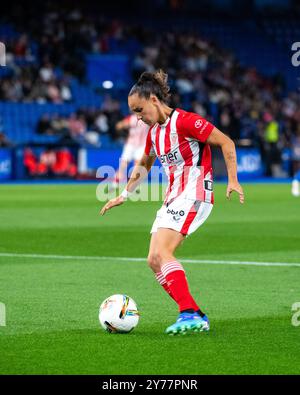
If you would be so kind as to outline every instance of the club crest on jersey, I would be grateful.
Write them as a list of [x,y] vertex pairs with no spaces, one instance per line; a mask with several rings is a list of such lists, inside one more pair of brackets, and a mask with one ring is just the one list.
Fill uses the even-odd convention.
[[196,120],[195,124],[195,128],[199,128],[203,125],[203,121],[201,119],[197,119],[199,120]]
[[172,145],[173,144],[175,144],[177,140],[177,134],[171,134],[170,137]]

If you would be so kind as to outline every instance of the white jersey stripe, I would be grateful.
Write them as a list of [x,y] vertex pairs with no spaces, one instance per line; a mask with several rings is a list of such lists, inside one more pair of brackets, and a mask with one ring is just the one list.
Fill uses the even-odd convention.
[[204,142],[206,141],[200,133],[205,133],[205,129],[201,129],[201,119],[197,119],[194,123],[187,122],[188,113],[179,109],[175,109],[171,114],[164,124],[156,124],[151,131],[151,139],[157,155],[169,179],[169,183],[164,204],[169,204],[179,196],[190,199],[204,201],[208,203],[213,203],[213,192],[209,190],[212,184],[204,182],[204,176],[207,180],[212,181],[211,157],[210,147]]
[[155,143],[156,139],[156,132],[158,125],[156,125],[152,128],[151,132],[151,136],[152,144],[155,149],[155,152],[157,156],[157,148]]
[[159,149],[160,155],[164,154],[165,152],[165,133],[166,129],[165,126],[163,126],[161,125],[159,133]]

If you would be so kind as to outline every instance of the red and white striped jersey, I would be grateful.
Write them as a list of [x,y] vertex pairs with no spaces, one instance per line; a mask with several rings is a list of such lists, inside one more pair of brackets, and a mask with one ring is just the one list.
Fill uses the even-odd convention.
[[156,155],[160,161],[165,171],[168,178],[168,186],[165,199],[163,204],[169,204],[175,199],[180,196],[190,199],[212,203],[214,202],[214,198],[212,185],[213,177],[210,146],[205,142],[215,126],[197,114],[178,109],[174,109],[164,124],[156,124],[150,128],[147,136],[145,150],[145,155]]
[[127,138],[126,143],[127,144],[131,145],[137,148],[144,147],[147,135],[149,128],[149,126],[142,121],[138,119],[136,115],[132,114],[133,115],[130,115],[125,118],[126,122],[128,122],[129,129],[129,133]]

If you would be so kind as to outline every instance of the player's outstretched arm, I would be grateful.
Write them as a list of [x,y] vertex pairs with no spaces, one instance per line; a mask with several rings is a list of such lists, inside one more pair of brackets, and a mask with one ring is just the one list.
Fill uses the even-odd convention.
[[103,207],[100,212],[101,215],[103,215],[110,209],[117,206],[123,204],[126,200],[130,193],[132,193],[141,182],[146,177],[155,161],[156,157],[154,156],[144,154],[143,156],[134,168],[130,178],[124,190],[121,195],[107,202]]
[[207,144],[213,145],[220,146],[223,154],[227,169],[228,175],[228,184],[226,193],[226,197],[230,200],[230,196],[233,191],[239,194],[240,203],[244,204],[244,193],[242,188],[238,181],[237,172],[237,166],[236,151],[234,142],[227,136],[215,127],[209,136],[207,140]]

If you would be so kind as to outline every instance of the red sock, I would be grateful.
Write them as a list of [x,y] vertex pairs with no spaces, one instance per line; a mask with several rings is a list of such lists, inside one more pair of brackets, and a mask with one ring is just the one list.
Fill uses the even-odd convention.
[[[157,280],[159,283],[169,295],[172,299],[176,302],[176,301],[169,287],[165,278],[162,273],[163,272],[154,273]],[[191,294],[191,296],[193,304],[193,306],[194,311],[200,311],[201,313],[201,309],[200,308],[192,296]]]
[[175,300],[173,296],[169,287],[168,286],[167,282],[162,273],[162,272],[154,273],[157,280],[159,283],[170,296],[173,300]]
[[[174,301],[176,301],[172,293],[162,272],[159,272],[154,275],[159,283],[169,295]],[[200,310],[201,311],[200,307],[197,305],[196,301],[195,301],[192,296],[193,308],[196,311]]]
[[181,264],[177,261],[173,261],[165,264],[161,267],[161,271],[163,275],[167,282],[167,285],[170,291],[170,293],[167,291],[174,300],[175,300],[179,307],[179,312],[189,309],[195,310],[196,307],[198,311],[198,307],[195,302],[191,295],[189,290],[187,281],[184,270]]

